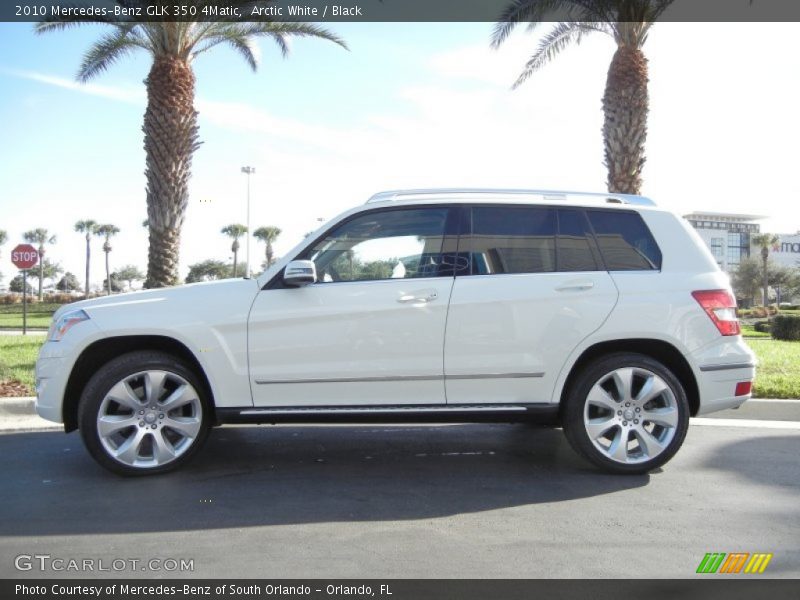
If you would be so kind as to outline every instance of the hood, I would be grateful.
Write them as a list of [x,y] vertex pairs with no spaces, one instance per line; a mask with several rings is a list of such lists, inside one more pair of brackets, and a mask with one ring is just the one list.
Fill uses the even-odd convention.
[[258,289],[258,282],[254,279],[238,278],[188,284],[172,287],[151,289],[133,292],[123,293],[83,300],[65,305],[57,310],[53,318],[54,323],[63,313],[78,310],[84,310],[91,316],[94,312],[127,307],[131,307],[149,303],[191,303],[209,294],[217,295],[229,293],[233,294],[251,290],[255,294]]

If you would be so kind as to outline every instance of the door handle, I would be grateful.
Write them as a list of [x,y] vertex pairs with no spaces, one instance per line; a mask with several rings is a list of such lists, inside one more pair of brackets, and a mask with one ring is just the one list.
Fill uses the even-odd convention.
[[565,291],[584,291],[594,288],[594,282],[575,282],[573,283],[569,283],[556,287],[555,290],[560,292]]
[[421,295],[425,292],[418,294],[405,294],[398,297],[397,300],[400,303],[425,303],[433,301],[438,298],[438,294],[435,290],[424,295]]

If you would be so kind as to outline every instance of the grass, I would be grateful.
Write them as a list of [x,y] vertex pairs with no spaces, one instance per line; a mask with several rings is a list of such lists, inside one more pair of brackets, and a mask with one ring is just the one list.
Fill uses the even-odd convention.
[[757,355],[759,362],[754,389],[754,396],[765,398],[800,398],[800,342],[759,339],[749,339],[747,343]]
[[[768,339],[748,339],[747,343],[758,356],[759,364],[754,390],[754,396],[765,398],[800,398],[800,342],[781,341]],[[0,381],[16,380],[28,387],[28,393],[32,395],[34,387],[34,365],[40,345],[45,341],[42,335],[20,336],[0,335]]]
[[742,323],[741,325],[742,335],[748,339],[752,338],[763,339],[770,339],[771,335],[767,332],[760,332],[755,330],[752,325]]
[[44,341],[44,336],[36,334],[27,336],[7,335],[0,335],[0,384],[5,381],[19,381],[28,388],[28,395],[32,395],[34,387],[34,364],[40,347]]
[[[37,303],[28,305],[27,326],[33,328],[41,328],[45,329],[49,327],[53,313],[62,305],[55,303]],[[0,305],[0,329],[21,329],[23,321],[23,309],[22,304],[9,304],[7,305]]]

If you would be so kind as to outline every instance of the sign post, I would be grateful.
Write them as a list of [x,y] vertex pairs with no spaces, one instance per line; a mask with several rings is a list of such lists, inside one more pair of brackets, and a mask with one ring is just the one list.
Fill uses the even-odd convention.
[[38,263],[39,259],[39,254],[37,250],[29,244],[19,244],[11,251],[11,259],[13,264],[22,271],[23,281],[23,335],[27,335],[27,271]]

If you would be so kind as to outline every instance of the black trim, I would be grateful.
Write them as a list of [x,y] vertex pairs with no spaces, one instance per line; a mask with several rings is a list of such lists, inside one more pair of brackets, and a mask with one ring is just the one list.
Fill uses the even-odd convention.
[[708,372],[728,370],[733,370],[751,368],[755,368],[755,364],[751,362],[746,363],[732,363],[726,364],[704,365],[700,366],[699,370],[703,372]]
[[489,405],[408,405],[386,406],[355,406],[281,407],[271,408],[261,407],[215,408],[217,424],[313,423],[420,423],[531,422],[544,425],[554,426],[559,424],[559,406],[554,404],[523,404],[513,405],[506,404],[497,406]]

